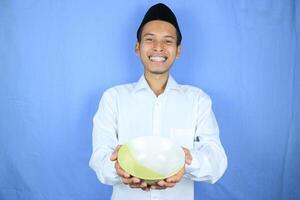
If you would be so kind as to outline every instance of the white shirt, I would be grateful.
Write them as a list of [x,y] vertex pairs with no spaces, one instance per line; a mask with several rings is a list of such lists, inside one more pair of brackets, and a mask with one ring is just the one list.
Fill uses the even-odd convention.
[[[210,97],[198,88],[190,86],[177,84],[170,75],[164,92],[157,97],[152,91],[143,75],[138,82],[114,87],[105,91],[101,99],[98,110],[93,119],[93,152],[89,163],[91,167],[96,173],[99,180],[104,184],[113,185],[113,189],[112,200],[190,200],[194,199],[194,185],[193,181],[205,181],[211,183],[215,183],[223,174],[227,167],[227,158],[219,138],[219,129],[214,115],[212,109]],[[110,161],[110,156],[117,145],[126,143],[132,139],[144,135],[160,135],[170,138],[175,142],[191,151],[192,159],[191,165],[186,165],[186,171],[184,176],[181,180],[175,187],[162,190],[156,190],[144,191],[140,189],[133,189],[122,183],[121,179],[116,173],[114,166],[114,162]]]

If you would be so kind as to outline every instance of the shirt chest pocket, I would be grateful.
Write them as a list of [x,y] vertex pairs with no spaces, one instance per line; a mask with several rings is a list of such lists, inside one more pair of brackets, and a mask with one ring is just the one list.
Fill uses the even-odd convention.
[[178,144],[179,145],[188,149],[192,149],[193,148],[194,136],[195,132],[194,129],[190,128],[186,129],[187,128],[171,128],[170,131],[170,136],[171,140]]

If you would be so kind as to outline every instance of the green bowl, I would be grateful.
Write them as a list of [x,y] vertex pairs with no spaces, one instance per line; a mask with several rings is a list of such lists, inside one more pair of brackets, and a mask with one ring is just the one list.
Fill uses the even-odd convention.
[[136,138],[126,144],[122,145],[118,152],[118,161],[122,169],[131,175],[144,180],[149,184],[152,184],[160,180],[162,180],[178,173],[183,167],[185,163],[185,154],[182,148],[178,145],[174,143],[169,139],[163,137],[157,136],[144,136],[142,137]]

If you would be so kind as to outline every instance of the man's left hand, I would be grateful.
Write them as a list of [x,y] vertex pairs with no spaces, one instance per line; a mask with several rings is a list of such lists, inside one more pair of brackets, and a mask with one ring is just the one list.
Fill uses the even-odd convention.
[[[156,189],[163,190],[161,189],[171,188],[175,186],[182,178],[185,172],[185,165],[178,173],[170,177],[163,180],[158,181],[157,183],[151,186],[151,189]],[[189,150],[185,148],[183,148],[183,150],[185,153],[185,164],[190,165],[192,161],[192,156]]]

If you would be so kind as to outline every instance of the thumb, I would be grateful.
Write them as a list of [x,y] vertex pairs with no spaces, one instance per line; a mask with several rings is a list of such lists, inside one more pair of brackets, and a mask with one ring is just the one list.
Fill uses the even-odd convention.
[[122,145],[118,145],[113,152],[110,158],[111,161],[113,161],[117,160],[117,155],[119,150],[121,146]]
[[187,154],[185,160],[186,164],[190,165],[192,161],[192,158],[190,154]]
[[192,156],[189,150],[185,148],[183,148],[183,149],[185,153],[185,163],[189,165],[191,164],[192,160]]

